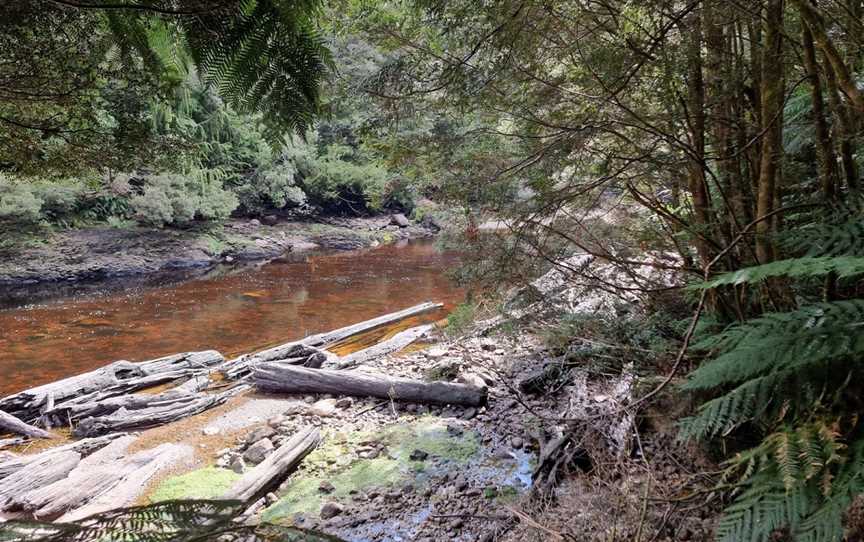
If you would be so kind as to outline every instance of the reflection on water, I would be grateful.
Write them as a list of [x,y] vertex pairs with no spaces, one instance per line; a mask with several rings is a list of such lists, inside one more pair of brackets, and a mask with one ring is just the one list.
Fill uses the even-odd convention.
[[[455,255],[439,253],[429,241],[385,246],[373,249],[296,258],[210,278],[194,280],[155,289],[137,289],[97,296],[92,294],[21,308],[0,310],[0,391],[1,395],[88,370],[118,359],[141,360],[186,350],[217,349],[228,357],[363,320],[425,301],[442,301],[447,311],[462,300],[463,295],[444,275],[445,270],[456,263]],[[440,313],[427,316],[426,322],[442,317]]]

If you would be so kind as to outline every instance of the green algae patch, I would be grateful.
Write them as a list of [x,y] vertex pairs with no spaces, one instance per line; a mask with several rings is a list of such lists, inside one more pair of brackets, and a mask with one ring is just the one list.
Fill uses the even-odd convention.
[[467,431],[459,435],[450,434],[446,424],[432,417],[428,417],[406,426],[392,426],[384,430],[384,439],[391,447],[393,454],[401,461],[409,461],[410,454],[415,450],[421,450],[432,456],[460,463],[466,463],[480,451],[480,442],[475,432]]
[[181,475],[168,478],[159,484],[150,497],[150,501],[154,503],[170,500],[183,499],[215,499],[224,495],[234,482],[240,478],[239,474],[227,469],[212,467],[206,467]]
[[[479,439],[475,433],[468,431],[458,435],[448,432],[446,424],[429,417],[410,424],[389,426],[378,432],[360,432],[331,435],[304,460],[304,470],[296,474],[282,490],[280,500],[263,512],[262,520],[268,522],[290,524],[296,514],[318,514],[322,505],[328,501],[348,499],[353,492],[361,492],[373,487],[382,488],[392,487],[402,482],[416,482],[426,469],[428,461],[415,461],[410,459],[411,452],[418,449],[428,453],[430,459],[435,457],[461,464],[471,459],[480,449]],[[370,443],[379,443],[386,446],[386,451],[373,459],[358,458],[354,451]],[[326,480],[335,488],[328,494],[320,491],[319,485]]]

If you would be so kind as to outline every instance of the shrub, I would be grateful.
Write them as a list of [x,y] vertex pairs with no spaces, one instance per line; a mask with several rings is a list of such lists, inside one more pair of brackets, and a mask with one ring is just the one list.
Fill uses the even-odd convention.
[[474,303],[466,302],[457,306],[447,317],[447,333],[453,335],[458,335],[466,332],[475,319],[477,307]]
[[306,196],[302,189],[296,184],[297,166],[292,162],[286,161],[263,170],[235,190],[242,208],[247,214],[262,214],[269,209],[280,209],[300,206],[306,202]]
[[331,144],[327,149],[326,154],[314,160],[308,173],[302,181],[306,194],[312,202],[334,212],[349,214],[359,214],[371,211],[378,211],[384,208],[387,201],[387,170],[374,163],[363,164],[351,161],[351,148]]
[[32,186],[23,182],[17,182],[3,175],[0,175],[0,221],[23,224],[34,224],[39,222],[42,217],[43,200],[36,196],[33,192]]
[[73,180],[55,182],[39,181],[32,184],[31,189],[35,197],[43,202],[41,212],[43,218],[54,223],[71,219],[78,212],[86,188],[82,182]]
[[175,174],[162,174],[148,178],[141,194],[135,196],[130,200],[136,219],[141,223],[158,226],[186,224],[196,219],[209,220],[227,218],[239,203],[234,194],[223,189],[219,183],[211,180],[200,180]]

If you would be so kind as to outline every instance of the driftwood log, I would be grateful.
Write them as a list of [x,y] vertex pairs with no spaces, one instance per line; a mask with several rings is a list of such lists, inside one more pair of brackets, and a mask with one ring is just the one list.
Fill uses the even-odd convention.
[[364,349],[339,358],[335,363],[336,367],[342,369],[351,367],[362,364],[382,356],[401,350],[417,340],[435,327],[431,325],[422,325],[405,330],[398,333],[392,337],[386,340]]
[[0,409],[26,422],[32,422],[38,419],[43,411],[52,409],[69,400],[88,401],[124,394],[159,384],[208,372],[210,368],[224,361],[223,356],[215,351],[202,351],[177,354],[139,363],[124,361],[117,361],[99,369],[20,392],[0,399]]
[[[252,354],[248,354],[224,362],[219,369],[226,379],[233,380],[247,376],[253,367],[260,363],[271,361],[291,359],[295,364],[311,367],[320,367],[325,360],[335,360],[336,356],[322,349],[348,338],[362,333],[443,307],[440,303],[425,302],[403,310],[388,314],[328,332],[309,336],[303,339],[283,344]],[[311,364],[304,356],[311,356],[318,353]]]
[[0,433],[10,433],[27,436],[33,438],[51,439],[57,436],[47,431],[24,422],[12,415],[0,410]]
[[49,449],[37,454],[27,455],[14,455],[10,458],[4,460],[0,460],[0,484],[6,478],[22,469],[28,465],[36,461],[50,456],[54,454],[66,452],[70,451],[75,452],[82,457],[86,457],[107,445],[114,440],[126,435],[122,433],[118,433],[101,437],[84,439],[60,446]]
[[462,384],[443,382],[429,382],[354,371],[311,369],[275,362],[267,362],[254,368],[253,379],[256,386],[264,391],[297,394],[314,393],[384,398],[407,402],[480,406],[486,402],[487,394],[486,389]]
[[[70,510],[56,520],[62,522],[77,521],[95,514],[132,505],[140,498],[146,487],[148,481],[161,471],[167,469],[181,461],[191,458],[194,453],[190,447],[182,444],[166,443],[154,448],[142,451],[124,459],[120,464],[106,464],[101,470],[105,478],[100,478],[96,472],[89,476],[86,471],[81,472],[87,481],[86,491],[79,490],[63,499],[63,506],[58,506],[54,503],[47,503],[47,508],[42,508],[38,513],[49,511],[52,516],[62,509]],[[104,483],[109,478],[111,483]]]
[[248,386],[239,385],[220,393],[209,394],[200,392],[194,393],[176,389],[153,395],[129,395],[105,400],[98,403],[82,405],[70,415],[81,419],[73,431],[75,437],[91,437],[121,431],[138,430],[162,425],[197,414],[224,403],[229,399],[248,389]]
[[235,482],[223,498],[233,500],[238,500],[249,503],[264,495],[269,491],[277,486],[299,465],[303,458],[316,448],[321,442],[320,432],[315,428],[307,428],[295,434],[291,439],[269,455],[266,459]]

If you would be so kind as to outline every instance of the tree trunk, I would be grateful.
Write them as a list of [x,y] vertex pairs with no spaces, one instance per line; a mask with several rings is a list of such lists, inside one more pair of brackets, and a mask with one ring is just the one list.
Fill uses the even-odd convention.
[[336,361],[336,366],[341,369],[350,367],[365,363],[376,358],[401,350],[417,340],[426,333],[433,329],[433,325],[424,325],[411,328],[400,332],[386,340],[364,349],[347,355],[340,358]]
[[775,222],[770,215],[774,212],[780,185],[778,180],[782,155],[782,135],[784,88],[783,46],[782,32],[783,14],[783,0],[769,0],[766,7],[763,37],[761,95],[762,143],[757,197],[756,218],[760,221],[755,225],[756,236],[756,256],[760,263],[768,263],[776,257],[772,237]]
[[264,391],[294,394],[315,393],[357,396],[365,397],[369,396],[408,402],[478,406],[486,402],[486,390],[466,385],[441,382],[428,382],[361,372],[302,368],[277,362],[267,362],[256,367],[253,374],[255,385]]

